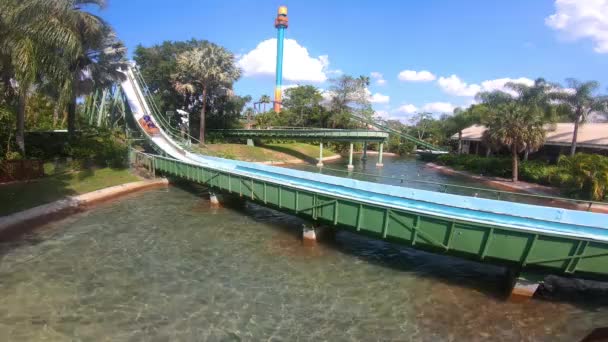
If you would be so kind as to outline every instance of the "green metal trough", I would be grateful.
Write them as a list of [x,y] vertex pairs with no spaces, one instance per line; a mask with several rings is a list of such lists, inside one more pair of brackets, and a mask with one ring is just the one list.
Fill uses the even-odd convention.
[[608,279],[608,242],[547,232],[527,231],[419,213],[407,210],[380,206],[364,201],[360,201],[303,190],[298,187],[249,176],[236,171],[225,171],[160,156],[145,155],[153,169],[168,176],[174,176],[205,185],[220,191],[241,196],[265,206],[340,229],[347,230],[419,249],[466,258],[489,263],[508,266],[520,270],[539,269],[544,272],[571,275],[583,278]]

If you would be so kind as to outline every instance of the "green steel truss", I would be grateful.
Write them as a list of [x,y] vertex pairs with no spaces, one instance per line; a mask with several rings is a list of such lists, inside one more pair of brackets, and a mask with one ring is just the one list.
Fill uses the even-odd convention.
[[390,135],[386,132],[380,131],[358,130],[328,129],[226,129],[222,130],[210,130],[209,133],[220,135],[224,137],[235,138],[244,138],[253,139],[257,138],[274,139],[284,139],[316,141],[334,141],[357,142],[376,142],[381,143],[386,141]]
[[[215,190],[235,194],[274,209],[316,221],[320,223],[428,251],[462,257],[479,261],[519,268],[539,268],[552,273],[559,273],[581,277],[608,279],[608,243],[548,233],[539,233],[483,224],[412,212],[407,210],[379,206],[368,202],[307,191],[293,186],[255,178],[237,173],[195,165],[164,157],[145,155],[149,165],[158,172],[206,185]],[[132,150],[132,160],[141,159],[141,153]]]

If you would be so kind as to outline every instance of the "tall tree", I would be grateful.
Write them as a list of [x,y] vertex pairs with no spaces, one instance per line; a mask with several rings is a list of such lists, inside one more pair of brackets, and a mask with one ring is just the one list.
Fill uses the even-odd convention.
[[338,78],[330,80],[331,84],[329,91],[331,97],[330,106],[333,115],[329,118],[329,123],[332,128],[348,126],[351,114],[359,115],[371,120],[374,112],[371,108],[368,87],[370,83],[369,77],[361,76],[357,78],[348,75],[344,75]]
[[271,99],[270,96],[266,95],[262,95],[259,100],[259,103],[263,104],[263,112],[266,112],[266,104],[267,104],[271,103]]
[[448,128],[451,132],[456,131],[458,134],[458,144],[457,153],[460,155],[463,149],[462,138],[463,130],[467,128],[480,119],[475,116],[475,111],[471,108],[464,110],[461,108],[455,108],[453,114],[453,115],[446,120]]
[[[547,82],[541,78],[537,78],[532,85],[511,82],[506,84],[507,92],[499,91],[477,93],[477,98],[481,100],[485,106],[480,113],[482,117],[486,116],[486,120],[496,120],[496,109],[508,107],[513,104],[516,104],[520,110],[526,113],[528,121],[542,125],[555,121],[556,115],[556,107],[552,102],[560,97],[560,93],[559,86]],[[524,159],[527,160],[529,152],[533,152],[542,146],[538,141],[538,135],[531,130],[530,141],[522,141],[523,145],[521,152],[524,152]],[[498,148],[503,144],[501,139],[483,139],[492,148]],[[504,121],[500,124],[508,124],[513,123],[513,121]],[[512,147],[508,148],[512,151]]]
[[316,87],[309,85],[299,86],[287,89],[285,93],[285,98],[283,101],[283,107],[287,115],[291,115],[290,125],[299,126],[306,126],[310,125],[318,127],[324,127],[323,125],[327,120],[326,112],[321,105],[323,98],[322,94]]
[[493,107],[488,117],[484,122],[487,128],[482,138],[492,146],[504,146],[508,147],[511,153],[512,161],[512,181],[517,182],[518,178],[519,154],[528,147],[533,148],[538,148],[544,144],[546,132],[544,128],[544,121],[533,109],[515,101],[499,104],[495,107]]
[[74,134],[76,127],[76,118],[77,98],[90,92],[96,87],[105,87],[125,77],[117,70],[123,66],[126,50],[121,42],[117,38],[110,25],[101,18],[85,10],[85,7],[94,6],[104,9],[106,0],[57,0],[57,9],[61,18],[66,24],[69,33],[80,42],[80,47],[76,53],[63,55],[67,62],[67,68],[65,77],[64,86],[68,93],[68,130],[70,137]]
[[24,132],[25,128],[25,112],[32,85],[38,80],[54,81],[59,84],[61,78],[65,73],[65,61],[62,55],[72,55],[77,53],[81,47],[80,41],[73,36],[63,15],[64,1],[28,0],[23,1],[13,0],[3,0],[0,4],[0,62],[2,66],[2,79],[7,90],[6,95],[15,98],[17,118],[16,123],[16,141],[21,153],[25,154]]
[[179,80],[183,83],[191,83],[196,85],[201,93],[201,105],[199,135],[200,144],[205,144],[205,117],[207,106],[210,87],[220,87],[227,90],[231,89],[234,82],[240,78],[241,70],[237,67],[234,55],[224,48],[213,43],[209,43],[199,47],[185,51],[178,55],[176,59],[177,65],[177,72],[174,78]]
[[595,81],[582,82],[575,79],[567,79],[567,87],[573,91],[565,92],[560,92],[558,97],[562,102],[568,106],[570,120],[574,123],[574,127],[570,155],[574,156],[576,152],[579,127],[586,122],[590,114],[594,112],[604,112],[608,111],[608,96],[599,96],[594,94],[599,87],[599,83]]

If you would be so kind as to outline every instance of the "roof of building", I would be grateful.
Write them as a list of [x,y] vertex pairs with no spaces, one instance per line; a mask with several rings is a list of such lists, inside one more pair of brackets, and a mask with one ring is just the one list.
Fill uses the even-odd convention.
[[[587,123],[579,126],[577,145],[581,147],[597,148],[602,149],[608,149],[608,123]],[[571,145],[574,127],[574,123],[559,123],[555,124],[549,124],[545,126],[547,131],[545,145],[550,145],[567,146]],[[463,140],[480,141],[482,137],[483,133],[486,129],[484,125],[474,125],[463,130],[462,135]],[[454,134],[451,138],[455,140],[458,139],[458,134]]]

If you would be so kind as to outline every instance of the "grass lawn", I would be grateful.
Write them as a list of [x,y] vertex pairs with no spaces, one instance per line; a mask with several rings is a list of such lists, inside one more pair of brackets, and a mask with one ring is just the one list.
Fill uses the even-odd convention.
[[[131,174],[128,169],[118,169],[103,168],[74,172],[55,173],[40,179],[29,182],[23,182],[4,185],[0,185],[0,216],[6,215],[40,205],[52,202],[68,196],[81,194],[112,186],[140,180],[137,176]],[[53,168],[49,165],[45,165],[45,172],[53,173]]]
[[[303,143],[288,143],[286,144],[267,144],[260,146],[251,147],[244,144],[209,144],[203,147],[197,148],[198,152],[209,155],[223,158],[240,160],[254,162],[264,162],[268,161],[279,162],[289,162],[297,160],[313,163],[317,161],[319,154],[319,146]],[[329,157],[337,155],[334,151],[324,147],[324,157]]]

